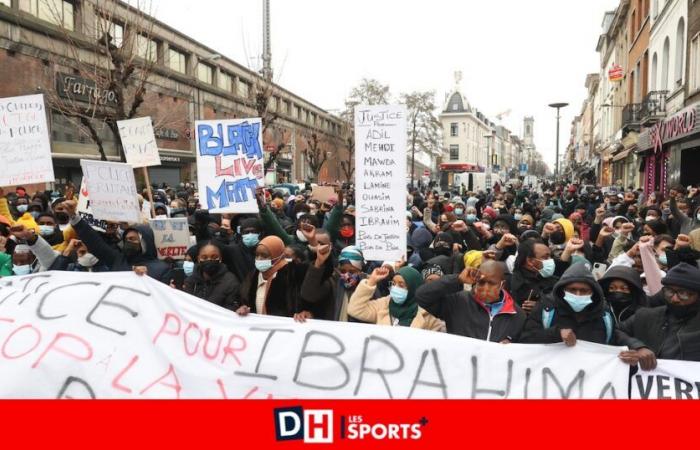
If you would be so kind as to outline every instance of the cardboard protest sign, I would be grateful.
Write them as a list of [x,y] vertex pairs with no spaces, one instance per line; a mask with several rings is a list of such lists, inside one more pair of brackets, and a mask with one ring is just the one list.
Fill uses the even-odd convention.
[[82,178],[78,199],[77,211],[81,218],[86,221],[92,226],[104,231],[106,230],[107,222],[104,220],[96,219],[92,213],[89,200],[89,193],[87,189],[85,176]]
[[203,208],[215,213],[258,213],[255,191],[258,187],[264,186],[264,166],[262,146],[262,124],[260,119],[239,119],[231,120],[197,121],[195,125],[199,198]]
[[314,186],[312,189],[312,199],[318,200],[320,202],[325,203],[330,199],[336,197],[335,188],[332,186]]
[[367,261],[398,261],[406,253],[406,234],[405,230],[406,216],[406,108],[401,105],[381,105],[379,106],[356,106],[355,111],[356,216],[356,242]]
[[26,96],[14,97],[0,99],[0,168],[0,186],[22,185],[55,181],[51,153],[50,141],[43,95],[30,95]]
[[136,223],[141,221],[141,211],[138,199],[133,169],[130,165],[123,163],[106,162],[100,161],[81,160],[84,179],[90,196],[90,207],[95,218],[110,221]]
[[628,398],[629,368],[617,358],[621,348],[578,342],[576,346],[554,345],[502,345],[441,333],[410,328],[318,321],[299,324],[288,318],[254,315],[243,317],[146,277],[127,272],[102,273],[46,272],[22,277],[0,278],[0,288],[4,300],[0,305],[0,398],[230,398],[299,398],[370,398],[374,399],[441,398],[515,399],[520,398]]
[[652,371],[646,371],[638,370],[631,380],[631,399],[637,399],[700,399],[700,362],[665,360],[657,360],[657,368]]
[[177,260],[184,260],[190,241],[189,230],[189,226],[186,218],[170,218],[166,219],[153,219],[149,221],[150,226],[153,231],[154,237],[159,259],[171,258]]
[[143,117],[122,121],[118,121],[117,123],[126,159],[128,164],[135,168],[154,166],[160,166],[161,162],[156,140],[153,129],[151,117]]

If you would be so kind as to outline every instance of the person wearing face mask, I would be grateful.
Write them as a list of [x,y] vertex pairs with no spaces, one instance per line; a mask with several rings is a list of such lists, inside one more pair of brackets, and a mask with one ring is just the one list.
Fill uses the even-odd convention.
[[64,235],[58,226],[56,218],[52,213],[45,212],[39,214],[36,220],[37,224],[39,227],[39,234],[57,251],[62,251],[66,247],[64,244]]
[[403,267],[393,276],[392,285],[389,296],[372,300],[378,285],[393,273],[388,267],[381,267],[374,270],[370,276],[361,282],[351,297],[348,307],[348,314],[360,321],[377,325],[400,326],[443,332],[446,328],[442,321],[434,317],[416,303],[415,295],[416,291],[423,283],[422,275],[414,269],[409,267]]
[[[158,260],[154,250],[147,250],[151,247],[155,249],[154,242],[147,243],[142,233],[137,228],[128,228],[124,230],[121,242],[121,250],[116,250],[104,241],[100,234],[96,231],[83,219],[77,213],[77,203],[74,199],[64,202],[66,210],[69,215],[71,225],[87,248],[100,262],[107,266],[113,271],[131,271],[138,267],[145,267],[148,276],[164,283],[170,283],[169,268],[168,263]],[[152,239],[152,233],[148,236]]]
[[35,256],[27,245],[21,244],[15,247],[12,257],[12,275],[17,276],[29,275],[38,271],[39,269],[39,265]]
[[224,256],[224,261],[230,272],[234,274],[239,280],[244,280],[249,274],[255,270],[255,250],[262,238],[262,224],[256,217],[247,217],[240,220],[238,228],[238,232],[241,241],[234,244],[228,245],[223,248]]
[[[508,343],[518,341],[525,321],[525,315],[504,288],[506,269],[504,263],[493,261],[484,261],[479,269],[467,268],[458,275],[449,275],[419,288],[416,295],[417,304],[437,318],[445,321],[447,333],[493,342]],[[472,286],[471,291],[467,292],[464,286]]]
[[230,310],[234,310],[239,303],[240,283],[234,274],[228,271],[226,265],[222,263],[222,250],[218,243],[212,241],[201,244],[198,249],[196,261],[193,272],[184,281],[184,291],[190,294]]
[[505,289],[510,293],[518,306],[521,306],[526,313],[530,313],[539,301],[551,293],[558,279],[555,275],[556,264],[551,255],[551,250],[540,239],[527,239],[518,246],[517,255],[514,261],[512,275],[507,281]]
[[477,210],[475,207],[471,206],[466,208],[465,213],[465,221],[468,225],[472,225],[478,221]]
[[598,281],[605,294],[605,298],[612,309],[616,323],[620,323],[632,316],[641,308],[648,306],[648,302],[646,294],[644,293],[640,276],[638,272],[632,268],[624,266],[616,266],[609,269],[602,278]]
[[700,361],[700,347],[697,340],[700,332],[700,269],[685,263],[681,263],[670,270],[662,282],[665,305],[654,308],[643,308],[619,325],[616,336],[618,344],[627,346],[630,350],[621,354],[620,358],[625,362],[632,365],[640,364],[642,370],[650,370],[656,368],[656,358],[675,360]]
[[554,343],[563,342],[568,346],[575,346],[578,339],[601,344],[613,344],[615,323],[613,315],[605,299],[603,289],[596,281],[587,265],[580,263],[571,266],[562,276],[555,286],[551,296],[547,297],[536,306],[528,317],[523,333],[521,343]]
[[67,246],[57,258],[49,270],[84,272],[108,272],[111,270],[105,265],[100,263],[97,257],[88,252],[87,247],[80,241],[76,239],[71,239]]
[[268,236],[260,241],[256,248],[255,271],[249,274],[241,286],[240,304],[236,310],[237,314],[244,316],[251,312],[257,314],[290,317],[314,318],[313,307],[301,297],[301,285],[304,279],[307,266],[288,263],[284,252],[285,244],[278,236]]

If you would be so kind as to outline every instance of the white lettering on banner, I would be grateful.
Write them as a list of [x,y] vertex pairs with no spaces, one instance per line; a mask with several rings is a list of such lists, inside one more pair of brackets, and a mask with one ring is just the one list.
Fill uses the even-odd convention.
[[405,191],[406,177],[406,108],[400,105],[384,105],[380,106],[359,106],[355,107],[356,169],[356,243],[368,261],[400,260],[405,254],[406,238],[405,224],[406,220],[406,195]]
[[117,123],[127,163],[133,167],[137,168],[162,165],[152,125],[152,121],[150,117],[143,117],[122,121],[118,121]]
[[258,209],[255,192],[258,187],[263,187],[265,183],[262,138],[262,121],[258,118],[248,119],[201,121],[195,122],[199,198],[203,208],[215,213],[257,213]]
[[657,368],[652,371],[644,371],[640,370],[631,378],[631,399],[700,399],[700,362],[668,360],[657,360]]
[[152,279],[125,272],[90,274],[71,272],[49,272],[22,277],[0,279],[0,398],[98,397],[103,398],[363,398],[379,399],[434,398],[627,398],[629,368],[617,358],[621,348],[579,342],[572,349],[562,345],[503,345],[418,329],[320,321],[297,324],[290,319],[267,316],[240,317],[217,306],[175,290]]
[[55,181],[51,154],[51,150],[43,95],[30,95],[26,96],[4,98],[0,99],[0,168],[0,186],[5,186],[49,182]]
[[177,260],[183,260],[189,247],[189,241],[190,239],[188,222],[186,218],[170,218],[166,219],[153,219],[149,221],[150,226],[153,231],[155,243],[157,250],[159,259],[171,258]]
[[86,185],[89,192],[90,206],[94,218],[109,221],[136,223],[141,221],[141,211],[138,200],[133,168],[129,164],[86,160],[80,160]]

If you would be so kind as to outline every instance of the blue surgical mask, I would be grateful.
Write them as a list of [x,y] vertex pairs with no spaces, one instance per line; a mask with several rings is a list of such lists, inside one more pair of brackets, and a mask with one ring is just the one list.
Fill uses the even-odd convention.
[[523,216],[522,214],[515,214],[514,216],[514,220],[517,221],[518,221],[522,220]]
[[266,260],[256,260],[255,262],[255,266],[258,271],[262,273],[266,272],[272,268],[273,267],[272,260],[268,259]]
[[257,233],[249,233],[242,236],[242,241],[244,245],[245,246],[249,248],[255,247],[259,242],[259,237],[261,236]]
[[582,263],[586,264],[590,266],[590,262],[587,260],[585,256],[576,254],[571,256],[571,265]]
[[477,217],[476,214],[468,214],[466,217],[466,221],[469,223],[473,223],[477,221]]
[[556,266],[554,261],[552,258],[542,261],[542,263],[543,267],[539,270],[539,274],[544,278],[549,278],[553,276],[555,271]]
[[460,216],[464,213],[464,209],[460,208],[456,208],[454,211],[456,215]]
[[392,301],[398,305],[401,305],[405,303],[407,299],[409,293],[407,289],[401,288],[394,285],[390,290],[390,294]]
[[13,265],[13,273],[18,276],[31,274],[32,270],[32,266],[30,265],[23,265],[17,266],[19,265]]
[[183,264],[183,270],[185,274],[185,275],[190,276],[192,275],[194,270],[195,264],[193,261],[184,261]]
[[666,253],[659,255],[658,258],[659,263],[660,263],[665,266],[668,266],[668,259]]
[[38,220],[39,217],[41,213],[37,211],[33,211],[29,214],[35,219],[33,220]]
[[28,205],[26,204],[20,204],[22,205],[17,205],[17,210],[22,214],[26,213],[28,209]]
[[565,292],[564,299],[575,312],[580,312],[584,309],[589,305],[593,303],[591,295],[585,295],[581,296],[573,294],[569,292]]
[[39,227],[40,231],[40,235],[43,237],[47,237],[52,235],[55,233],[55,229],[53,226],[47,225],[40,225]]

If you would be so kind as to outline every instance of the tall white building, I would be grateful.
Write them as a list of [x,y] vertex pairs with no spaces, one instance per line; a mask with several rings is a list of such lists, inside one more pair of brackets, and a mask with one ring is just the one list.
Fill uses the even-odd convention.
[[683,108],[685,97],[684,82],[685,84],[686,40],[688,5],[688,0],[653,0],[651,12],[651,35],[649,47],[649,53],[651,57],[651,63],[649,71],[650,91],[667,91],[666,111],[669,115]]

